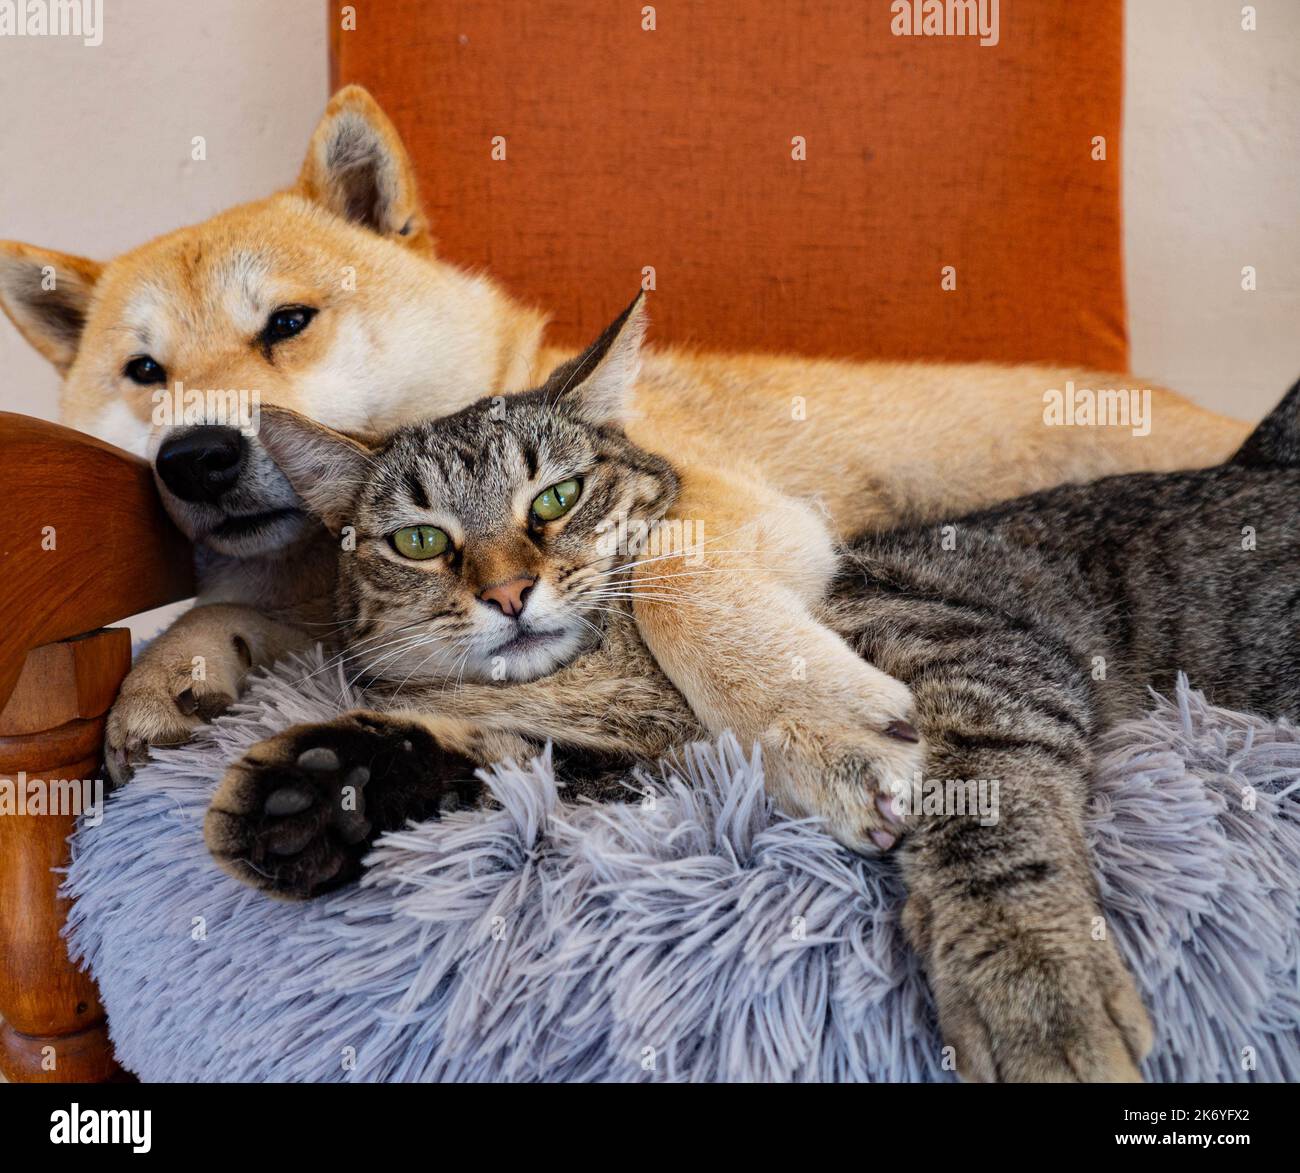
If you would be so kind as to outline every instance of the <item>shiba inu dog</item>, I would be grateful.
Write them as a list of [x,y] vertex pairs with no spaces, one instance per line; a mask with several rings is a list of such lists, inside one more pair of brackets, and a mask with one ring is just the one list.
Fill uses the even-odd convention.
[[[544,344],[545,316],[514,301],[487,277],[468,274],[437,258],[408,157],[392,125],[364,90],[348,86],[328,103],[294,187],[154,240],[105,264],[16,243],[0,243],[0,304],[23,335],[63,373],[62,419],[152,460],[166,508],[196,544],[201,586],[198,604],[141,655],[109,718],[106,752],[111,775],[121,782],[151,745],[178,743],[237,695],[247,672],[327,633],[337,544],[313,521],[247,421],[211,420],[201,405],[255,393],[257,402],[289,407],[342,432],[366,434],[459,409],[483,395],[527,388],[567,356]],[[636,619],[650,650],[705,726],[764,746],[775,800],[791,813],[821,813],[845,845],[870,851],[879,816],[852,781],[868,770],[907,775],[920,756],[909,689],[861,660],[811,613],[833,570],[835,537],[906,518],[940,518],[1059,483],[1118,472],[1206,466],[1226,460],[1248,428],[1154,388],[1147,436],[1124,427],[1047,427],[1042,397],[1052,387],[1115,385],[1095,372],[984,365],[860,363],[775,356],[686,353],[664,348],[643,355],[628,434],[638,445],[670,455],[682,478],[674,514],[704,536],[704,560],[670,549],[643,563]],[[197,392],[199,415],[159,407],[181,408]]]

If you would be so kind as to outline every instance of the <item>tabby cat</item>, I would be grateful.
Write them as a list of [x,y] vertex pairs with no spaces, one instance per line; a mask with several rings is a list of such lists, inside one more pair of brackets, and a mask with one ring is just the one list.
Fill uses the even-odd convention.
[[[1182,668],[1218,702],[1274,714],[1300,712],[1300,677],[1294,639],[1300,546],[1299,384],[1229,464],[1203,472],[1128,475],[1037,494],[937,527],[908,527],[850,542],[825,607],[827,622],[876,666],[912,687],[914,715],[894,725],[900,765],[890,776],[861,776],[856,817],[882,852],[895,847],[909,893],[903,923],[924,964],[960,1075],[975,1080],[1133,1080],[1152,1039],[1146,1012],[1114,945],[1104,932],[1082,829],[1095,741],[1107,724],[1142,711],[1147,688],[1169,689]],[[628,566],[642,558],[677,484],[669,462],[631,446],[619,427],[644,323],[638,300],[589,349],[532,392],[480,402],[453,416],[403,429],[374,449],[285,411],[264,411],[262,439],[311,508],[356,544],[342,559],[338,600],[348,662],[363,678],[370,708],[318,725],[294,727],[257,745],[225,775],[206,819],[207,842],[218,861],[239,879],[283,898],[305,898],[352,879],[377,834],[482,796],[475,768],[506,757],[527,758],[550,738],[581,789],[605,797],[629,760],[653,758],[703,734],[700,724],[639,642],[629,608]],[[1000,796],[995,820],[979,812],[918,813],[892,797],[923,769],[926,779],[994,779]],[[676,598],[672,583],[647,576],[636,587]]]

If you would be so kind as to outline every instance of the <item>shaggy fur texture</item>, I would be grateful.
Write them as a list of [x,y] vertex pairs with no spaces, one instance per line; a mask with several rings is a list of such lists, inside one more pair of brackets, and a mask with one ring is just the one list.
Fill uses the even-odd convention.
[[[893,863],[851,857],[812,822],[775,817],[763,795],[761,768],[731,741],[693,751],[683,769],[659,779],[652,804],[565,806],[546,763],[491,774],[501,810],[461,812],[381,839],[365,883],[303,906],[273,903],[218,871],[202,843],[202,815],[222,768],[256,741],[294,722],[326,719],[356,701],[318,658],[282,666],[194,744],[164,753],[111,801],[103,825],[78,832],[67,889],[75,899],[69,937],[100,983],[119,1059],[145,1080],[948,1080],[925,982],[897,924],[903,891]],[[1300,1080],[1300,731],[1215,708],[1180,684],[1176,700],[1109,734],[1086,829],[1108,921],[1152,1014],[1158,1038],[1143,1075],[1158,1080]],[[1259,795],[1252,812],[1240,800],[1247,784]]]

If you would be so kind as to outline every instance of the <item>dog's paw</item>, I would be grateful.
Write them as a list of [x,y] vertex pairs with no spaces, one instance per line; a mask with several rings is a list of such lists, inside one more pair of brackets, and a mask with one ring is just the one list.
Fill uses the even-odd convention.
[[401,827],[409,819],[422,820],[478,794],[473,761],[443,749],[426,729],[410,721],[377,713],[353,712],[328,723],[297,726],[255,745],[225,774],[205,818],[205,841],[219,864],[238,879],[283,899],[306,899],[356,878],[372,841],[381,832]]
[[953,1048],[957,1072],[964,1080],[979,1082],[1142,1082],[1139,1065],[1150,1049],[1153,1036],[1149,1018],[1127,970],[1109,941],[1092,941],[1068,957],[1034,948],[1032,934],[1022,934],[1016,942],[975,959],[945,979],[933,981],[944,1043]]
[[195,678],[191,664],[175,665],[145,659],[128,674],[107,719],[103,754],[111,785],[119,786],[129,781],[137,767],[148,759],[150,747],[179,745],[188,741],[199,727],[215,718],[233,703],[239,693],[245,664],[210,664],[203,678]]
[[870,690],[820,692],[805,686],[778,720],[767,729],[761,739],[771,792],[778,806],[790,814],[822,816],[830,833],[847,848],[866,855],[880,855],[894,849],[906,831],[905,808],[894,800],[901,786],[909,786],[924,767],[926,748],[923,737],[911,722],[912,698],[906,686],[873,670]]

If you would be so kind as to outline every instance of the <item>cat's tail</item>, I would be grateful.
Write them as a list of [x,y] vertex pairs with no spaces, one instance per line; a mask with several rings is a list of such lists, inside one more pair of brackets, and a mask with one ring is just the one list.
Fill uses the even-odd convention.
[[1300,380],[1298,380],[1279,403],[1260,423],[1229,462],[1234,465],[1260,467],[1300,467]]

